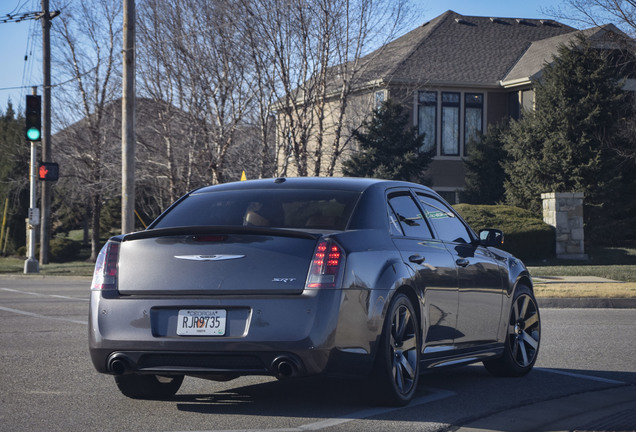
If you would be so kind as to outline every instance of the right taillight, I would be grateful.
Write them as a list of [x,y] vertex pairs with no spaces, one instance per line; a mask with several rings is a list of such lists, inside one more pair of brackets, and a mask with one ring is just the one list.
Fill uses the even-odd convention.
[[101,250],[98,256],[95,266],[91,289],[100,290],[116,290],[117,288],[118,263],[120,242],[108,241]]
[[317,245],[313,257],[307,282],[307,288],[332,288],[336,287],[341,270],[344,263],[345,256],[342,250],[336,243],[331,240],[320,240]]

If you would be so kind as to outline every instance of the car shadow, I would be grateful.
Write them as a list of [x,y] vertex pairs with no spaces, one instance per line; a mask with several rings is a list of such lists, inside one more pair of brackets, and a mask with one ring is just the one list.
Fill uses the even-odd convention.
[[368,406],[364,396],[360,389],[363,384],[359,381],[320,377],[308,377],[276,381],[272,381],[230,389],[208,394],[177,394],[172,400],[180,411],[215,414],[222,412],[228,414],[273,415],[283,415],[306,416],[315,417],[317,406],[330,417],[335,412],[346,412]]
[[[271,381],[232,388],[213,393],[179,394],[172,399],[179,411],[203,414],[218,414],[256,416],[271,416],[316,419],[351,419],[372,417],[379,420],[387,419],[396,420],[395,410],[406,409],[398,417],[400,421],[445,423],[460,426],[484,414],[484,406],[489,414],[496,410],[504,410],[584,392],[636,384],[636,373],[589,370],[578,370],[537,368],[525,377],[515,378],[493,378],[482,366],[476,365],[422,375],[414,401],[405,408],[390,408],[375,406],[367,398],[360,381],[320,377],[302,378],[279,381]],[[454,405],[455,398],[468,401],[461,414],[442,407]],[[423,405],[446,398],[452,402],[443,401],[431,409],[421,409]]]

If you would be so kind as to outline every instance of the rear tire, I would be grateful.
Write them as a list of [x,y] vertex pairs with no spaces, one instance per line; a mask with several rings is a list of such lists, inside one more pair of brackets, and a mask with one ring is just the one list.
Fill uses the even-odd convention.
[[374,401],[388,406],[403,406],[408,404],[412,399],[417,387],[419,376],[419,366],[421,342],[418,319],[410,299],[405,294],[397,294],[391,303],[385,321],[376,356],[375,366],[370,379]]
[[538,355],[541,333],[541,326],[539,310],[533,293],[527,286],[519,284],[517,288],[511,306],[503,355],[499,358],[484,361],[483,364],[490,373],[496,376],[517,377],[525,375],[533,368]]
[[154,375],[126,374],[128,375],[115,376],[115,381],[121,393],[130,398],[137,399],[163,400],[172,398],[178,391],[184,379],[184,375],[172,375],[168,376]]

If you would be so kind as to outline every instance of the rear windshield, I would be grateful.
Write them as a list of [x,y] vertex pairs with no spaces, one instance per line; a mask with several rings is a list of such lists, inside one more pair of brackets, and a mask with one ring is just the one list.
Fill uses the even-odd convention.
[[164,228],[190,226],[254,226],[301,229],[299,228],[316,229],[344,230],[359,196],[359,191],[307,190],[252,190],[211,192],[191,195],[167,212],[152,228]]

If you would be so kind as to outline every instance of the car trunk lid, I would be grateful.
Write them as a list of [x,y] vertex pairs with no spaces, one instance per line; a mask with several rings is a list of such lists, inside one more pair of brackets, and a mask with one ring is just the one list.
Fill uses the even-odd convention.
[[298,294],[303,292],[317,241],[320,235],[297,231],[281,229],[242,227],[188,227],[150,230],[125,236],[120,250],[118,291],[126,295],[261,295]]

